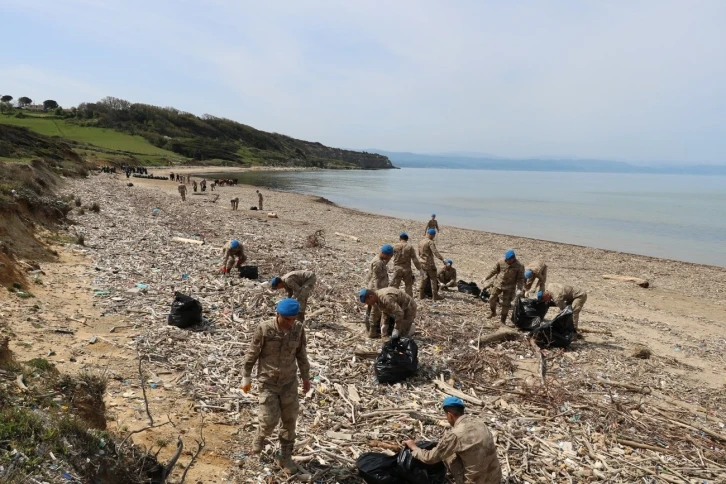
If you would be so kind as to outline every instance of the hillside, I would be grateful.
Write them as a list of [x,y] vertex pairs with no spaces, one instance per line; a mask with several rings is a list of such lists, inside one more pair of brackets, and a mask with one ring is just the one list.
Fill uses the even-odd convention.
[[80,126],[113,129],[127,134],[141,136],[154,146],[197,161],[215,159],[235,163],[257,164],[283,166],[307,166],[337,168],[359,168],[370,169],[393,168],[386,156],[327,147],[322,144],[295,139],[281,134],[264,132],[231,120],[207,115],[200,117],[171,108],[164,108],[142,104],[133,104],[123,100],[107,97],[97,103],[82,103],[73,112],[72,122]]

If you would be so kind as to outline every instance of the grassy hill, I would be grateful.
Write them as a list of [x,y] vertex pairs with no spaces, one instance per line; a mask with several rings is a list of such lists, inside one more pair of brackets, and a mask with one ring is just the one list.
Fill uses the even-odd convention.
[[164,108],[142,104],[133,104],[123,100],[107,97],[97,103],[83,103],[76,108],[57,116],[25,114],[18,118],[17,112],[0,116],[0,125],[22,126],[44,135],[57,136],[76,143],[81,154],[103,158],[102,154],[124,157],[130,156],[145,164],[163,162],[172,159],[197,163],[235,165],[302,166],[328,168],[354,168],[377,169],[394,167],[386,156],[327,147],[319,143],[300,140],[276,133],[268,133],[234,121],[207,115],[200,117],[171,108]]

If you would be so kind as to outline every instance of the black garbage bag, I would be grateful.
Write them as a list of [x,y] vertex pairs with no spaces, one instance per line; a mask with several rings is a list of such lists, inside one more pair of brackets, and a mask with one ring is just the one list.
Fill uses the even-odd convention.
[[254,279],[258,279],[259,275],[258,266],[239,266],[239,274],[241,278]]
[[572,308],[568,306],[563,310],[551,321],[545,321],[538,327],[533,330],[532,334],[538,346],[545,348],[551,347],[564,348],[568,347],[574,339],[575,333],[573,318]]
[[357,459],[356,464],[360,476],[367,484],[395,484],[399,482],[399,478],[395,475],[395,469],[397,460],[397,456],[391,456],[381,453],[368,452],[363,454]]
[[418,363],[418,349],[414,340],[409,338],[397,338],[389,340],[385,343],[375,361],[375,372],[379,383],[395,383],[403,380],[413,375],[417,371]]
[[457,283],[457,287],[459,292],[470,294],[476,297],[480,297],[481,290],[475,282],[467,282],[463,280],[459,280]]
[[479,295],[478,297],[484,302],[488,302],[490,298],[490,293],[488,290],[484,289],[483,289]]
[[528,299],[516,297],[514,301],[514,307],[511,316],[512,323],[519,329],[525,331],[531,331],[538,327],[546,315],[549,308],[549,304],[543,301],[539,301],[536,299]]
[[186,328],[202,323],[202,307],[200,302],[193,298],[179,292],[175,292],[175,298],[171,306],[171,310],[168,319],[168,324],[181,328]]
[[[444,484],[446,476],[446,466],[441,462],[434,464],[424,464],[413,457],[410,449],[406,446],[398,455],[395,469],[395,473],[405,482],[413,484]],[[416,443],[418,447],[425,450],[429,450],[437,446],[437,442],[432,442],[424,441]]]

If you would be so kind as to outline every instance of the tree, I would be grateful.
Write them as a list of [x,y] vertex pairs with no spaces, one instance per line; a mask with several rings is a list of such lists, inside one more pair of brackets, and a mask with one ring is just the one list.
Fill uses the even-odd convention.
[[13,100],[13,96],[9,95],[4,95],[0,98],[0,102],[1,101],[5,103],[9,103]]
[[44,108],[47,110],[51,110],[55,109],[59,106],[57,102],[53,100],[45,100],[43,103]]
[[0,102],[0,113],[12,113],[13,111],[13,106],[8,102]]
[[18,99],[18,106],[20,107],[24,107],[28,105],[32,104],[33,100],[28,97],[24,96]]

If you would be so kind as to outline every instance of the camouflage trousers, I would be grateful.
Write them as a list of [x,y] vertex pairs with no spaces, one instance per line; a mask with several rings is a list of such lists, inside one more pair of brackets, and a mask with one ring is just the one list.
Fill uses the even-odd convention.
[[235,256],[231,256],[227,261],[225,265],[226,269],[227,269],[227,273],[230,273],[235,265],[235,260],[237,260],[237,265],[240,265],[246,261],[246,256],[239,257]]
[[262,384],[259,395],[259,410],[258,417],[259,423],[258,438],[264,438],[270,436],[281,420],[281,427],[278,438],[294,442],[296,435],[296,424],[299,406],[298,393],[298,379],[294,378],[291,382],[283,385]]
[[316,282],[316,276],[314,276],[303,285],[297,294],[294,295],[294,298],[298,301],[300,305],[300,309],[298,315],[297,320],[304,322],[305,320],[305,315],[308,299],[312,293],[314,289]]
[[[439,297],[438,292],[439,288],[438,283],[437,272],[435,268],[431,269],[424,269],[425,274],[430,280],[431,287],[432,291],[432,296],[435,301]],[[421,284],[419,290],[419,297],[422,301],[425,297],[425,289],[424,282],[426,279],[425,277]]]
[[403,282],[405,286],[405,291],[409,296],[413,296],[413,287],[414,277],[412,272],[410,268],[406,269],[405,267],[398,266],[394,266],[393,271],[393,278],[390,287],[398,289],[400,286],[401,282]]
[[491,290],[489,301],[490,309],[490,317],[494,317],[496,314],[496,309],[500,294],[501,295],[502,301],[500,311],[500,322],[505,325],[511,304],[516,292],[516,288],[502,288],[498,286],[493,286]]

